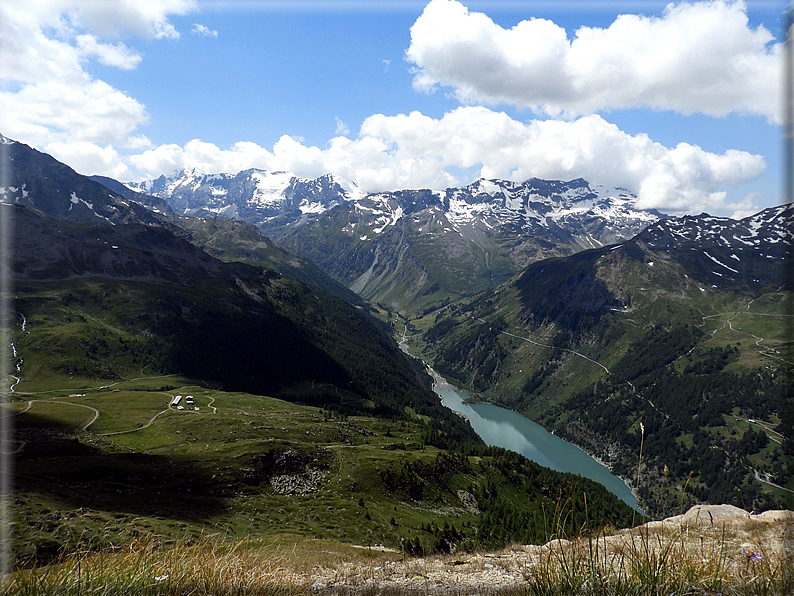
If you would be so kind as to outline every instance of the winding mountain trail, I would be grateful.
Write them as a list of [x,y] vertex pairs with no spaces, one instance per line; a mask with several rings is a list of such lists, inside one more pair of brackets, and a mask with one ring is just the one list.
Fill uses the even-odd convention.
[[783,435],[775,430],[767,423],[759,420],[740,417],[741,416],[734,416],[735,419],[746,422],[749,424],[757,426],[764,430],[769,438],[771,440],[781,445],[784,439]]
[[[96,433],[104,436],[112,436],[137,432],[148,428],[161,416],[166,413],[176,411],[176,410],[169,405],[168,407],[155,414],[149,421],[142,425],[134,428],[120,431],[115,431],[107,433]],[[207,407],[213,409],[213,414],[217,414],[217,408],[212,405],[215,401],[215,397],[211,396]],[[173,398],[169,393],[158,392],[161,394],[169,398],[169,400]],[[196,414],[196,411],[186,410],[185,413],[192,414]]]
[[170,407],[161,411],[156,414],[145,424],[135,428],[121,431],[117,431],[106,433],[96,433],[102,436],[112,436],[131,433],[140,431],[150,427],[154,422],[157,418],[166,413],[172,411]]
[[21,391],[16,393],[19,395],[36,395],[76,390],[85,391],[102,391],[120,384],[136,381],[173,377],[180,377],[178,373],[172,374],[136,377],[131,379],[126,379],[114,382],[106,385],[90,387],[71,388],[69,389],[63,388],[38,391]]
[[779,352],[773,348],[760,345],[767,339],[757,336],[750,332],[734,328],[732,323],[739,315],[744,314],[752,316],[762,316],[778,318],[792,318],[794,315],[750,312],[751,304],[758,298],[754,298],[747,303],[744,309],[740,309],[733,312],[727,312],[710,315],[705,315],[701,312],[703,322],[708,319],[730,315],[724,320],[722,325],[711,332],[711,337],[714,338],[715,334],[719,331],[726,328],[735,333],[748,335],[753,338],[761,356],[777,360],[790,365],[794,365],[794,363],[778,356]]
[[[609,369],[601,363],[589,357],[574,350],[549,345],[540,343],[525,337],[520,336],[504,331],[500,331],[499,333],[539,346],[554,349],[558,349],[578,356],[600,367],[605,371],[607,375],[611,374]],[[655,406],[651,401],[640,394],[632,382],[627,380],[626,382],[630,387],[633,393],[639,398],[645,401],[656,411],[667,419],[671,420],[670,416]],[[481,322],[486,323],[482,318],[476,318]]]
[[123,336],[126,333],[122,329],[115,327],[103,320],[93,316],[81,309],[75,307],[75,311],[89,320],[118,334]]
[[754,474],[754,479],[757,481],[787,492],[794,494],[794,490],[784,487],[765,479],[759,475],[757,470],[754,467],[752,470]]
[[9,414],[8,417],[13,417],[21,415],[27,413],[31,408],[34,401],[45,401],[43,400],[31,400],[29,401],[28,401],[26,406],[23,410]]
[[76,406],[88,409],[93,412],[93,416],[77,426],[81,430],[87,430],[100,416],[100,411],[93,407],[83,404],[73,402],[49,400],[35,399],[33,400],[29,400],[24,410],[10,414],[9,417],[15,417],[27,413],[31,408],[34,402],[35,403],[59,404]]
[[[15,455],[22,452],[28,442],[26,441],[20,441],[17,447],[12,451],[6,451],[4,448],[0,447],[0,454],[6,456]],[[7,442],[4,440],[0,442],[1,446],[3,442]]]
[[[88,405],[69,401],[64,401],[56,397],[51,399],[36,399],[28,400],[26,407],[22,410],[9,414],[9,417],[15,417],[29,412],[34,403],[60,404],[77,406],[91,410],[93,414],[91,418],[84,421],[77,428],[80,430],[87,430],[100,418],[101,414],[98,409]],[[112,436],[136,432],[148,428],[162,415],[173,410],[170,406],[158,412],[144,424],[138,427],[130,429],[105,433],[96,433],[102,436]],[[207,405],[208,408],[212,409],[213,414],[217,414],[217,408],[213,405],[216,400],[215,396],[211,396]],[[170,399],[172,396],[165,393],[161,393]]]

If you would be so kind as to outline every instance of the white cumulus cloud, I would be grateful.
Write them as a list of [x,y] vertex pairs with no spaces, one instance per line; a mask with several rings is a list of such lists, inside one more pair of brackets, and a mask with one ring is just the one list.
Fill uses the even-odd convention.
[[[184,15],[198,10],[197,0],[34,0],[35,5],[64,13],[90,31],[103,37],[115,37],[130,33],[136,35],[158,39],[179,39],[179,33],[169,20],[169,15]],[[11,0],[15,2],[23,3],[27,0]]]
[[130,157],[129,161],[143,177],[156,178],[163,174],[170,174],[179,170],[196,168],[205,173],[235,172],[255,167],[268,169],[272,159],[272,153],[256,144],[249,142],[238,142],[229,149],[223,151],[214,144],[195,139],[182,146],[175,144],[165,144]]
[[781,44],[774,44],[772,34],[764,26],[750,27],[744,2],[721,0],[692,3],[669,4],[660,17],[626,14],[618,16],[608,28],[579,27],[570,38],[565,30],[554,22],[538,18],[524,20],[507,30],[482,13],[472,12],[455,0],[432,0],[411,28],[411,42],[405,58],[415,65],[414,87],[428,92],[440,85],[451,87],[463,103],[509,104],[556,116],[574,116],[604,110],[640,107],[721,116],[734,112],[761,115],[774,122],[780,119]]
[[59,146],[76,143],[93,143],[135,148],[147,145],[149,140],[134,131],[148,120],[145,108],[139,101],[104,81],[94,78],[85,67],[92,60],[105,65],[126,70],[136,69],[142,58],[136,50],[119,41],[109,43],[101,38],[131,34],[151,38],[175,39],[178,33],[168,19],[168,15],[179,15],[197,9],[195,0],[8,0],[0,2],[0,105],[0,130],[7,136],[38,147]]
[[26,85],[16,92],[0,92],[0,128],[6,136],[39,146],[45,146],[54,141],[68,139],[112,144],[128,147],[137,147],[149,143],[144,137],[134,134],[135,129],[147,120],[144,105],[101,80],[86,80],[77,84],[61,81],[48,81]]
[[[389,116],[378,114],[366,118],[356,139],[337,135],[322,149],[285,135],[270,150],[253,143],[238,143],[226,150],[196,139],[184,145],[163,145],[129,158],[141,177],[151,178],[194,167],[209,173],[232,172],[253,167],[269,170],[285,170],[311,178],[331,171],[354,181],[366,192],[411,188],[441,189],[467,183],[478,177],[523,181],[531,177],[566,180],[581,177],[595,184],[626,188],[638,194],[638,207],[645,209],[655,208],[672,214],[706,212],[730,215],[738,210],[751,211],[754,207],[752,197],[731,203],[726,192],[733,187],[757,179],[767,167],[763,157],[734,149],[717,155],[685,142],[668,148],[642,134],[630,135],[596,114],[569,121],[539,120],[522,123],[505,114],[482,107],[460,107],[437,119],[418,112]],[[461,178],[460,171],[474,172],[473,177]]]
[[88,34],[77,35],[77,48],[81,57],[85,58],[96,57],[99,62],[106,65],[122,69],[129,70],[136,68],[141,60],[141,56],[134,50],[119,42],[113,45],[99,42],[95,36]]
[[59,160],[69,164],[76,172],[86,175],[104,175],[120,180],[127,180],[131,175],[131,170],[114,148],[110,147],[103,147],[87,141],[55,141],[45,147],[46,152]]
[[342,120],[339,117],[335,117],[336,127],[334,132],[338,135],[346,135],[350,133],[349,128],[347,124]]

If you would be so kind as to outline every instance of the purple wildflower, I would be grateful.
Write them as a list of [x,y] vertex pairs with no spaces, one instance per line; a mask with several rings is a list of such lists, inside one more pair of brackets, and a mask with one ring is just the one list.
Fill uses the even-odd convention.
[[761,554],[757,551],[750,549],[743,548],[742,550],[748,562],[760,562],[763,558]]

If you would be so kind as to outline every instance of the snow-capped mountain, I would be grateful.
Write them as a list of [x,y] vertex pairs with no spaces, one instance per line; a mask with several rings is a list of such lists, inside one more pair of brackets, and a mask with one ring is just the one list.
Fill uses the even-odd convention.
[[[545,229],[575,235],[583,248],[591,248],[629,237],[660,218],[660,214],[636,210],[633,206],[636,197],[624,189],[589,185],[583,178],[569,181],[550,181],[533,178],[521,183],[502,180],[480,179],[466,186],[434,193],[452,229],[462,234],[466,228],[480,224],[491,230],[500,227],[532,233]],[[405,210],[413,201],[415,191],[401,191],[380,196],[393,198]]]
[[546,257],[561,256],[627,239],[661,218],[661,214],[634,209],[635,196],[624,189],[592,186],[584,180],[550,181],[533,178],[524,182],[480,179],[466,186],[442,190],[403,190],[365,194],[351,182],[330,174],[311,180],[288,173],[247,170],[234,175],[220,174],[207,175],[186,170],[171,178],[164,177],[129,187],[165,199],[177,213],[237,218],[255,224],[270,237],[320,265],[327,272],[367,298],[404,308],[407,304],[467,295],[500,283],[530,263]]
[[175,212],[190,215],[215,215],[243,220],[258,226],[283,213],[290,213],[296,216],[306,213],[321,213],[346,200],[354,200],[363,195],[354,183],[330,174],[314,179],[302,178],[288,172],[273,172],[249,168],[236,174],[203,174],[194,169],[182,171],[171,177],[162,176],[154,180],[126,184],[130,189],[165,199]]
[[308,214],[319,216],[346,202],[354,202],[360,212],[368,212],[375,216],[377,233],[394,224],[402,217],[422,209],[437,206],[445,215],[452,230],[462,233],[465,228],[479,222],[491,229],[497,226],[514,226],[529,232],[537,227],[551,228],[559,227],[586,234],[582,238],[583,246],[593,247],[631,235],[659,218],[658,213],[637,210],[633,207],[636,197],[624,189],[589,185],[585,180],[577,179],[566,182],[531,179],[521,183],[504,180],[478,180],[466,186],[439,191],[409,190],[365,194],[352,182],[330,173],[315,179],[302,178],[290,173],[250,169],[234,174],[203,174],[194,169],[182,171],[175,175],[127,185],[130,189],[165,199],[176,212],[187,214],[212,214],[241,219],[266,228],[271,220],[284,215],[296,219]]
[[756,252],[773,250],[777,248],[785,249],[787,243],[792,241],[791,219],[794,214],[794,205],[789,204],[767,209],[737,221],[730,218],[715,217],[707,214],[662,220],[648,227],[642,236],[648,238],[648,245],[667,248],[686,246],[690,244],[700,246],[709,245],[741,253],[746,250]]
[[639,211],[633,207],[635,197],[625,190],[591,186],[581,179],[566,182],[531,179],[522,183],[499,180],[479,180],[467,186],[440,191],[408,190],[373,194],[340,205],[314,218],[295,221],[283,216],[268,221],[262,227],[267,234],[317,263],[329,273],[365,297],[397,309],[426,309],[452,298],[475,294],[503,282],[531,263],[545,258],[563,256],[630,238],[660,218],[661,214]]

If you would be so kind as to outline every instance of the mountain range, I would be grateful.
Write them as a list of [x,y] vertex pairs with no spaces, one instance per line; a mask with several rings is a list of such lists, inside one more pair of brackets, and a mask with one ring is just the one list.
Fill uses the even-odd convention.
[[451,298],[469,296],[502,283],[530,263],[545,258],[564,255],[626,239],[662,217],[659,213],[635,209],[635,196],[624,189],[592,186],[580,178],[566,182],[531,179],[522,183],[481,179],[467,186],[440,191],[410,190],[365,194],[353,183],[332,174],[309,180],[286,172],[273,172],[251,169],[232,175],[183,171],[174,176],[128,185],[132,189],[164,199],[177,214],[214,215],[244,220],[259,227],[268,237],[316,263],[324,271],[365,298],[394,310],[411,312],[432,307]]

